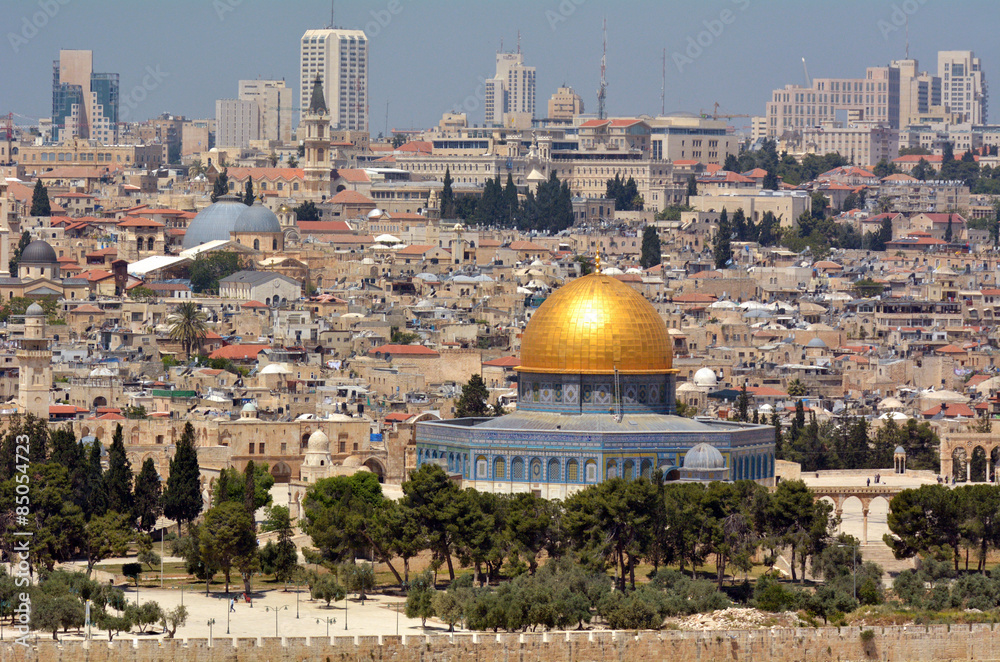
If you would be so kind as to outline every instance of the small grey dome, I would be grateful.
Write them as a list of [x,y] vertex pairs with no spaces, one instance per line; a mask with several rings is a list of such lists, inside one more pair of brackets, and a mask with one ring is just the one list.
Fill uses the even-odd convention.
[[718,379],[715,373],[711,368],[703,367],[694,374],[693,379],[695,385],[701,387],[710,387],[718,385]]
[[703,442],[696,445],[689,451],[685,455],[682,468],[686,469],[705,470],[725,468],[725,460],[721,453],[714,447]]
[[905,454],[905,449],[901,446],[897,446],[894,451],[894,454]]
[[210,205],[198,213],[191,222],[184,236],[183,249],[190,249],[213,240],[229,240],[238,218],[248,208],[238,196],[228,195],[219,198],[217,202]]
[[282,232],[281,226],[278,218],[272,211],[258,202],[255,202],[255,204],[244,209],[235,220],[234,231],[239,232],[262,233],[278,233]]
[[58,258],[53,248],[46,242],[42,240],[32,240],[24,249],[20,257],[20,263],[25,264],[54,264],[58,263]]
[[30,305],[27,309],[25,314],[28,316],[44,316],[44,311],[42,307],[36,302]]
[[252,402],[248,402],[243,406],[241,411],[249,413],[257,412],[257,408]]
[[813,348],[827,348],[827,344],[819,337],[815,337],[807,343],[806,347]]

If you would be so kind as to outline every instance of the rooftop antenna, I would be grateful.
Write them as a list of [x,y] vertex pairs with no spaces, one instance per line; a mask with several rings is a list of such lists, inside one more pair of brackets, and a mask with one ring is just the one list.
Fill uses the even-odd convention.
[[334,13],[335,5],[335,0],[331,0],[331,7],[330,20],[329,29],[335,29]]
[[802,56],[802,61],[804,72],[806,88],[811,88],[811,81],[808,72],[806,64],[806,59]]
[[908,23],[908,15],[904,15],[905,40],[905,59],[909,60],[909,46]]
[[665,90],[666,68],[666,50],[664,47],[662,55],[662,67],[661,90],[661,116],[665,115]]
[[517,35],[517,53],[520,54],[521,52],[521,37],[519,29],[518,28]]
[[603,50],[600,69],[600,84],[598,92],[598,119],[606,119],[605,107],[606,91],[607,84],[605,75],[606,71],[606,18],[604,18],[602,30],[603,36]]

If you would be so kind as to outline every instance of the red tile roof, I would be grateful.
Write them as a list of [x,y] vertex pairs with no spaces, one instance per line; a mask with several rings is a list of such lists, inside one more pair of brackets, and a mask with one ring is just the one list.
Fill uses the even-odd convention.
[[165,227],[164,223],[152,219],[139,217],[130,215],[124,220],[117,224],[117,227]]
[[414,417],[416,415],[404,412],[394,412],[386,415],[384,420],[388,422],[402,422]]
[[339,204],[356,204],[375,205],[374,200],[356,191],[344,190],[335,195],[329,201],[330,203]]
[[516,367],[520,365],[520,361],[519,357],[513,356],[507,356],[483,362],[483,366],[502,367]]
[[255,358],[262,351],[270,348],[270,345],[262,344],[239,344],[222,347],[212,352],[208,358],[226,358],[234,360],[246,360]]

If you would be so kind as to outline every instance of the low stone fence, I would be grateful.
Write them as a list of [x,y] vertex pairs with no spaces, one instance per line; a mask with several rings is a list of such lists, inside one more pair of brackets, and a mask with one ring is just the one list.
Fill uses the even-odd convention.
[[873,627],[873,637],[862,637],[863,627],[698,631],[597,631],[509,634],[468,634],[420,636],[350,636],[295,638],[243,638],[215,637],[210,647],[207,639],[165,640],[120,639],[110,643],[102,640],[57,642],[40,638],[28,648],[12,644],[9,638],[0,644],[0,662],[39,660],[49,662],[217,662],[239,660],[259,662],[322,660],[353,662],[391,660],[395,662],[430,662],[537,660],[545,662],[592,662],[607,660],[669,660],[683,662],[769,660],[775,662],[873,660],[888,662],[911,662],[923,660],[1000,660],[1000,628],[989,624]]

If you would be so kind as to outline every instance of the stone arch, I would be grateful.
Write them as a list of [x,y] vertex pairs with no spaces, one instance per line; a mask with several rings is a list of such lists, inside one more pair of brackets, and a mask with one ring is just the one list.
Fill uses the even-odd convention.
[[540,459],[536,457],[531,459],[529,467],[529,481],[536,482],[542,480],[542,464]]
[[585,462],[584,469],[584,481],[593,483],[599,481],[597,460],[591,459]]
[[99,440],[105,439],[105,431],[103,427],[98,427],[95,433],[96,438]]
[[137,446],[140,442],[140,435],[138,426],[131,428],[130,435],[130,443]]
[[643,459],[640,465],[640,477],[647,479],[652,479],[652,469],[653,463],[648,459]]
[[547,466],[546,477],[547,482],[557,482],[561,480],[560,464],[559,460],[555,458],[551,458],[548,462]]
[[485,455],[481,455],[476,458],[475,477],[477,479],[481,479],[485,480],[488,476],[488,462]]
[[567,461],[566,472],[566,482],[580,482],[581,480],[579,462],[575,459],[570,459]]
[[370,458],[365,461],[363,465],[376,475],[379,483],[383,483],[385,476],[385,470],[381,462],[375,458]]
[[289,465],[282,461],[278,461],[272,468],[270,472],[271,475],[274,479],[275,483],[290,483],[292,471]]
[[966,482],[969,468],[968,463],[969,458],[967,450],[962,446],[958,446],[952,450],[952,478],[957,482]]
[[307,430],[301,437],[300,444],[300,448],[306,448],[308,444],[308,440],[311,433]]
[[[619,476],[618,465],[617,461],[614,459],[610,459],[606,461],[605,474],[605,480],[609,480],[615,478]],[[589,466],[590,462],[587,463]]]
[[493,476],[494,480],[503,480],[507,478],[506,465],[506,461],[504,457],[495,457],[493,464]]
[[90,430],[89,426],[83,426],[81,429],[81,437],[85,437],[90,435]]
[[993,446],[989,454],[989,464],[990,474],[986,479],[991,482],[996,475],[996,468],[999,461],[1000,463],[1000,446]]
[[94,408],[107,406],[107,399],[103,396],[98,396],[93,399],[92,407]]
[[982,445],[978,445],[973,448],[969,462],[969,469],[968,474],[970,482],[985,482],[987,479],[986,473],[987,469],[987,455],[985,450]]
[[629,459],[624,462],[622,470],[622,477],[627,480],[633,480],[636,478],[635,473],[635,464],[633,460]]

